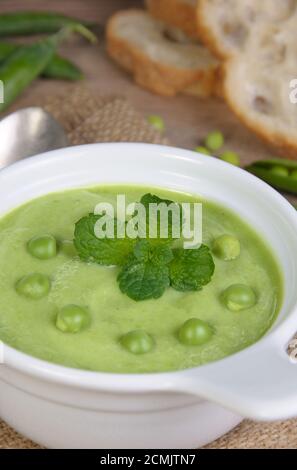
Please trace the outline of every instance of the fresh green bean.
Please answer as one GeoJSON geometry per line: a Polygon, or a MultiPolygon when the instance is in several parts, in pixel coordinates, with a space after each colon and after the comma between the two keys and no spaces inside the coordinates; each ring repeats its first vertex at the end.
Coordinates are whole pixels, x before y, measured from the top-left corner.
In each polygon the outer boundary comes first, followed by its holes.
{"type": "MultiPolygon", "coordinates": [[[[78,67],[68,60],[56,54],[55,54],[51,61],[44,70],[42,75],[47,78],[50,78],[66,80],[79,80],[84,76],[78,67]]],[[[10,54],[20,48],[21,46],[14,44],[4,42],[0,42],[0,64],[6,60],[10,54]]]]}
{"type": "Polygon", "coordinates": [[[164,121],[161,116],[155,115],[149,115],[147,119],[150,124],[157,130],[161,132],[163,132],[165,129],[165,125],[164,121]]]}
{"type": "Polygon", "coordinates": [[[58,33],[47,38],[26,46],[21,47],[11,54],[7,59],[0,67],[0,79],[4,85],[4,102],[0,104],[0,112],[5,110],[24,90],[31,82],[41,74],[48,65],[52,59],[60,42],[73,31],[78,32],[93,41],[94,35],[82,25],[72,25],[64,28],[58,33]]]}
{"type": "Polygon", "coordinates": [[[233,151],[224,151],[220,156],[221,160],[222,160],[228,163],[232,164],[236,166],[240,166],[240,159],[237,153],[233,151]]]}
{"type": "Polygon", "coordinates": [[[293,178],[297,180],[297,169],[293,170],[292,170],[290,174],[291,178],[293,178]]]}
{"type": "Polygon", "coordinates": [[[297,195],[297,182],[296,175],[297,165],[297,161],[281,159],[269,159],[271,160],[258,161],[246,167],[245,169],[256,176],[260,178],[269,184],[277,189],[292,193],[297,195]]]}
{"type": "Polygon", "coordinates": [[[195,151],[202,154],[210,156],[211,154],[211,153],[206,147],[202,146],[198,146],[194,148],[194,152],[195,151]]]}
{"type": "Polygon", "coordinates": [[[221,131],[213,131],[208,134],[205,140],[205,144],[206,148],[210,150],[212,152],[218,151],[224,144],[224,137],[221,131]]]}
{"type": "Polygon", "coordinates": [[[289,175],[289,171],[286,167],[279,165],[275,165],[271,167],[270,171],[272,174],[284,177],[288,177],[289,175]]]}
{"type": "Polygon", "coordinates": [[[26,12],[5,13],[0,15],[0,36],[3,37],[11,36],[41,34],[46,33],[46,34],[58,32],[63,26],[81,24],[82,22],[74,18],[60,14],[51,12],[26,11],[26,12]]]}

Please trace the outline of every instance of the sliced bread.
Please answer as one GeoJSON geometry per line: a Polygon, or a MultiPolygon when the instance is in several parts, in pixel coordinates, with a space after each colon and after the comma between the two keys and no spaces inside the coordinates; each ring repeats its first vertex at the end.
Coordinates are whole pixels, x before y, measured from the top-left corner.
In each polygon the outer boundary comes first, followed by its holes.
{"type": "Polygon", "coordinates": [[[116,62],[133,75],[136,83],[158,94],[166,96],[172,96],[196,85],[195,92],[202,96],[207,96],[215,91],[216,77],[218,62],[205,47],[188,41],[182,42],[178,41],[164,23],[153,18],[145,10],[127,10],[118,12],[109,19],[107,26],[107,49],[109,54],[116,62]]]}
{"type": "Polygon", "coordinates": [[[223,93],[226,101],[235,114],[239,117],[244,124],[270,144],[274,146],[285,156],[297,159],[297,105],[290,100],[290,95],[292,91],[290,87],[292,80],[297,78],[296,59],[297,55],[296,30],[297,14],[290,19],[277,25],[271,23],[265,27],[259,29],[246,45],[245,51],[240,54],[236,54],[224,63],[223,93]]]}
{"type": "Polygon", "coordinates": [[[199,0],[197,7],[197,17],[200,36],[210,49],[213,52],[220,58],[226,58],[243,51],[251,36],[253,36],[255,28],[260,28],[265,25],[277,24],[290,18],[295,9],[297,4],[297,0],[199,0]]]}
{"type": "Polygon", "coordinates": [[[197,0],[146,0],[146,4],[149,12],[152,16],[171,26],[178,28],[191,38],[199,39],[198,30],[196,20],[196,14],[197,0]]]}

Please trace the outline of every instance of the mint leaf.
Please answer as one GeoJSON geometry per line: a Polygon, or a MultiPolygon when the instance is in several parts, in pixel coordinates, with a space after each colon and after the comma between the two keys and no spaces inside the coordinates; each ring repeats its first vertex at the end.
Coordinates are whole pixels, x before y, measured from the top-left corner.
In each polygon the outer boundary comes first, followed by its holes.
{"type": "Polygon", "coordinates": [[[170,246],[161,244],[162,245],[156,245],[154,249],[151,251],[150,256],[151,260],[156,264],[164,264],[166,265],[172,261],[174,257],[173,252],[170,246]]]}
{"type": "Polygon", "coordinates": [[[117,226],[120,222],[115,219],[112,220],[115,238],[104,238],[100,239],[95,236],[95,224],[103,215],[96,215],[91,213],[81,219],[75,224],[74,241],[74,245],[81,259],[88,262],[95,262],[102,265],[123,265],[126,261],[128,256],[133,250],[135,240],[124,238],[116,238],[117,232],[117,226]]]}
{"type": "Polygon", "coordinates": [[[135,258],[139,261],[151,261],[155,264],[167,264],[173,260],[173,253],[170,247],[167,245],[159,244],[161,245],[152,245],[149,241],[145,239],[146,240],[141,240],[137,242],[134,248],[133,253],[135,258]]]}
{"type": "Polygon", "coordinates": [[[135,246],[133,252],[134,257],[136,260],[145,262],[149,260],[151,247],[150,243],[146,240],[140,240],[142,241],[138,241],[135,246]]]}
{"type": "Polygon", "coordinates": [[[174,258],[169,267],[171,286],[178,291],[197,291],[210,282],[215,268],[213,259],[209,249],[206,245],[201,245],[199,249],[177,249],[173,250],[174,258]]]}
{"type": "Polygon", "coordinates": [[[119,286],[121,291],[132,299],[137,301],[161,297],[166,289],[170,285],[169,278],[169,271],[167,266],[154,264],[150,261],[144,262],[137,262],[133,261],[124,266],[118,277],[119,286]]]}
{"type": "Polygon", "coordinates": [[[168,206],[171,204],[177,204],[172,201],[173,200],[164,199],[150,193],[146,193],[146,194],[142,196],[140,201],[148,210],[150,202],[151,203],[154,203],[159,204],[163,202],[164,203],[168,206]]]}
{"type": "MultiPolygon", "coordinates": [[[[163,199],[153,194],[148,193],[141,197],[140,203],[144,206],[146,218],[146,230],[145,237],[154,243],[156,241],[157,243],[170,241],[173,238],[181,238],[182,222],[182,210],[179,204],[167,199],[163,199]],[[166,225],[161,225],[161,215],[159,210],[155,212],[156,217],[152,219],[149,218],[150,212],[150,204],[155,204],[164,211],[164,217],[163,222],[166,225]]],[[[136,211],[138,210],[137,203],[136,205],[136,211]]]]}
{"type": "Polygon", "coordinates": [[[173,258],[172,250],[167,246],[163,246],[154,247],[146,240],[140,240],[136,245],[132,254],[127,263],[122,269],[118,276],[119,286],[122,292],[126,294],[132,299],[137,301],[161,297],[166,289],[170,285],[168,264],[173,258]]]}

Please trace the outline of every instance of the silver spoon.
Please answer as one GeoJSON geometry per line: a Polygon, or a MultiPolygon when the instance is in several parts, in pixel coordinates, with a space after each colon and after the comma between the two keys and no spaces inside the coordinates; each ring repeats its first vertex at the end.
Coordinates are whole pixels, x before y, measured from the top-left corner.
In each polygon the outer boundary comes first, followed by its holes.
{"type": "Polygon", "coordinates": [[[0,121],[0,168],[7,166],[18,160],[47,151],[68,146],[69,142],[62,127],[49,113],[38,107],[28,107],[17,111],[7,116],[0,121]]]}

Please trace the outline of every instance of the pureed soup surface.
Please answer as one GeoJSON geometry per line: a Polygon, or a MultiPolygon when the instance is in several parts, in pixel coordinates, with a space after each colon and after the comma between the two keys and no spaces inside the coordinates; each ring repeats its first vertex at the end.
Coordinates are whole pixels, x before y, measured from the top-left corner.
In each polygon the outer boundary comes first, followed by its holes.
{"type": "Polygon", "coordinates": [[[28,240],[35,236],[49,233],[61,240],[73,240],[74,224],[82,217],[93,211],[96,204],[102,201],[116,204],[116,194],[126,194],[127,203],[138,201],[147,191],[177,202],[202,202],[199,198],[180,193],[136,186],[105,186],[96,188],[79,189],[50,194],[34,200],[6,215],[0,222],[0,260],[1,270],[0,285],[0,339],[15,348],[36,357],[55,363],[86,370],[125,373],[159,372],[189,368],[217,360],[236,352],[255,342],[269,329],[279,310],[282,294],[282,281],[278,267],[272,254],[263,241],[253,230],[235,215],[222,207],[203,201],[203,243],[211,247],[214,239],[225,233],[234,235],[240,240],[241,254],[236,260],[226,262],[214,256],[215,272],[211,282],[198,292],[179,292],[169,287],[161,298],[136,302],[120,291],[116,278],[120,268],[102,266],[81,261],[69,244],[69,250],[60,249],[56,257],[48,260],[40,260],[30,255],[26,247],[28,240]],[[68,303],[87,307],[91,315],[91,325],[76,334],[64,333],[55,327],[57,312],[68,303]],[[183,345],[178,341],[177,332],[184,322],[193,317],[203,320],[213,327],[214,334],[208,343],[198,346],[183,345]],[[27,299],[17,293],[15,287],[17,281],[23,276],[34,272],[47,274],[52,281],[50,293],[40,300],[27,299]],[[257,302],[253,307],[239,312],[230,311],[221,300],[221,293],[231,285],[239,283],[250,285],[256,294],[257,302]],[[119,340],[125,333],[136,329],[143,329],[154,338],[155,344],[152,350],[146,354],[136,355],[124,349],[119,340]]]}

